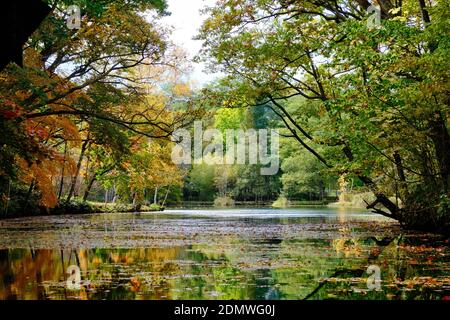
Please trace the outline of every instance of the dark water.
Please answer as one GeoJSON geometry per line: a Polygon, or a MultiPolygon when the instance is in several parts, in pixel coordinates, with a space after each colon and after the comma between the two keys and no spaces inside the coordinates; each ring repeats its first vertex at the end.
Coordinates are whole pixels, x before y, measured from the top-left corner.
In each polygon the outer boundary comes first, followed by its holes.
{"type": "Polygon", "coordinates": [[[25,218],[0,221],[0,299],[325,299],[450,299],[450,250],[448,240],[429,234],[402,232],[395,222],[366,212],[347,209],[308,208],[285,210],[263,209],[209,210],[186,210],[141,214],[107,214],[25,218]],[[70,266],[80,271],[80,281],[67,272],[70,266]]]}

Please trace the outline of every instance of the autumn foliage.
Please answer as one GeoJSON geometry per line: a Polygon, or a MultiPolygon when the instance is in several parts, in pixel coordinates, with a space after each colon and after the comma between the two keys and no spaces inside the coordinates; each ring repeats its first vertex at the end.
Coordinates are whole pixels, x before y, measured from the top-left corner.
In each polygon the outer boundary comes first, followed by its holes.
{"type": "Polygon", "coordinates": [[[3,208],[7,211],[12,198],[21,199],[15,205],[18,210],[26,210],[34,200],[41,208],[52,208],[70,200],[84,191],[87,197],[94,182],[105,183],[114,179],[126,181],[128,194],[123,196],[125,201],[141,199],[144,189],[178,183],[182,175],[168,161],[167,153],[171,133],[177,128],[188,124],[202,112],[194,105],[189,83],[181,80],[188,67],[182,51],[168,41],[165,29],[159,23],[159,17],[165,13],[165,3],[161,1],[132,1],[126,4],[121,1],[105,2],[101,5],[86,5],[83,9],[81,29],[69,29],[65,22],[65,9],[69,3],[61,1],[30,38],[24,48],[24,68],[11,64],[0,73],[0,190],[3,208]],[[149,12],[149,17],[143,17],[139,12],[149,12]]]}

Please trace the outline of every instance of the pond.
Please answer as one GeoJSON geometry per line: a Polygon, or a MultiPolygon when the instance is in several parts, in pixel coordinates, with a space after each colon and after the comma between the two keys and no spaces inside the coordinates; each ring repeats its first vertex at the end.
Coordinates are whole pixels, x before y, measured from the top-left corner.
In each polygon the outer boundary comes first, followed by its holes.
{"type": "Polygon", "coordinates": [[[450,299],[450,249],[448,240],[436,235],[401,230],[396,222],[369,212],[345,208],[317,208],[282,209],[168,210],[162,213],[70,215],[21,218],[0,221],[0,299],[440,299],[450,299]]]}

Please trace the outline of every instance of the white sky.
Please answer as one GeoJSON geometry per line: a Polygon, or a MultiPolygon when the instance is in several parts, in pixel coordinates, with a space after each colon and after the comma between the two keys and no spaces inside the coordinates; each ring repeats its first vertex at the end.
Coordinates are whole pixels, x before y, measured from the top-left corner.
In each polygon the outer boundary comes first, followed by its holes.
{"type": "MultiPolygon", "coordinates": [[[[168,10],[172,15],[162,18],[162,21],[166,24],[172,26],[174,30],[171,36],[171,40],[177,45],[183,48],[188,53],[188,57],[191,59],[198,53],[202,46],[202,42],[197,40],[192,39],[197,33],[205,17],[201,15],[199,11],[206,6],[211,6],[215,4],[216,0],[167,0],[168,6],[168,10]]],[[[218,76],[213,74],[208,74],[204,71],[205,67],[203,64],[197,64],[192,62],[193,70],[190,78],[199,86],[205,85],[209,81],[214,79],[218,76]]]]}

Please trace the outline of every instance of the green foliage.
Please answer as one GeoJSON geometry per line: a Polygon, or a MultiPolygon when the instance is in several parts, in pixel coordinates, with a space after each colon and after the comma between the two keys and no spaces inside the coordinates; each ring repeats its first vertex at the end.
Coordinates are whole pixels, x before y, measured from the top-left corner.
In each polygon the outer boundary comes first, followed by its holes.
{"type": "Polygon", "coordinates": [[[151,211],[159,211],[161,210],[161,206],[160,206],[157,204],[152,203],[152,204],[149,205],[150,212],[151,211]]]}
{"type": "MultiPolygon", "coordinates": [[[[223,197],[231,197],[237,201],[272,201],[278,196],[281,187],[280,180],[280,174],[269,176],[264,176],[260,175],[261,165],[249,164],[218,165],[194,164],[189,173],[189,178],[185,184],[185,196],[191,200],[210,201],[214,199],[214,196],[223,197]]],[[[222,133],[224,140],[224,154],[226,151],[226,130],[231,129],[238,130],[271,128],[277,125],[274,115],[268,107],[264,106],[254,108],[250,109],[241,107],[231,108],[226,107],[213,109],[211,111],[214,115],[214,122],[209,124],[210,127],[217,129],[222,133]]]]}
{"type": "Polygon", "coordinates": [[[229,108],[222,108],[215,111],[214,122],[214,127],[219,130],[224,134],[226,129],[242,129],[246,127],[246,110],[242,108],[233,109],[229,108]]]}
{"type": "MultiPolygon", "coordinates": [[[[112,5],[126,6],[135,10],[142,10],[155,9],[161,14],[167,14],[167,4],[165,0],[134,0],[130,1],[122,0],[94,0],[96,1],[88,0],[64,0],[59,2],[65,6],[75,5],[79,6],[82,11],[82,14],[86,14],[92,16],[99,17],[107,11],[108,6],[112,5]]],[[[45,0],[49,6],[53,5],[53,0],[45,0]]]]}
{"type": "MultiPolygon", "coordinates": [[[[423,225],[435,230],[446,224],[436,212],[441,196],[449,194],[450,154],[448,74],[450,38],[448,1],[435,1],[426,4],[413,0],[403,1],[396,10],[388,0],[382,8],[382,25],[373,28],[368,24],[366,10],[373,1],[338,1],[335,6],[330,2],[305,1],[297,2],[274,1],[226,0],[219,5],[208,9],[209,17],[204,23],[198,38],[205,41],[202,59],[214,69],[226,74],[217,87],[205,89],[205,94],[216,99],[226,106],[250,106],[261,103],[270,107],[280,118],[288,134],[336,176],[344,174],[355,176],[370,189],[383,209],[374,210],[413,226],[423,225]],[[401,208],[389,198],[397,194],[403,204],[401,208]]],[[[303,157],[288,155],[283,164],[285,173],[283,183],[289,190],[321,190],[321,167],[303,157]]]]}
{"type": "Polygon", "coordinates": [[[232,207],[235,205],[235,201],[231,198],[227,196],[220,196],[214,199],[214,206],[217,207],[232,207]]]}
{"type": "Polygon", "coordinates": [[[289,201],[284,195],[280,195],[277,199],[277,200],[273,202],[272,207],[277,208],[287,208],[289,205],[289,201]]]}
{"type": "Polygon", "coordinates": [[[283,159],[281,167],[283,172],[281,179],[283,186],[283,192],[291,198],[302,198],[302,194],[306,194],[313,193],[316,198],[322,199],[325,194],[325,188],[330,184],[332,179],[327,174],[323,165],[315,158],[304,150],[299,150],[293,152],[288,156],[283,159]]]}
{"type": "Polygon", "coordinates": [[[185,189],[185,199],[187,200],[208,201],[212,201],[216,192],[216,188],[214,183],[215,171],[215,167],[205,164],[195,164],[190,171],[187,179],[184,185],[185,189]]]}

